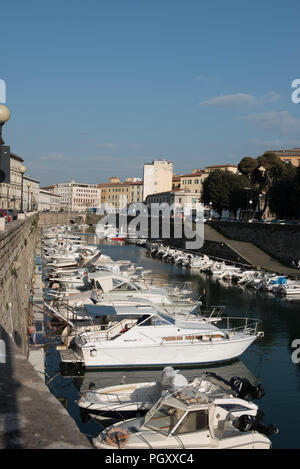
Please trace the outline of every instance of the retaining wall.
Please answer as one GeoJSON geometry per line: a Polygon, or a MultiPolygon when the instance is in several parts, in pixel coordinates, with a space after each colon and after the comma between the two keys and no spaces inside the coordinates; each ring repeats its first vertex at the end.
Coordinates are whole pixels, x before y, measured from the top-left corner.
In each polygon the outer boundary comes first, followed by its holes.
{"type": "Polygon", "coordinates": [[[28,348],[28,336],[27,336],[31,290],[32,286],[33,271],[35,263],[35,249],[38,230],[37,226],[38,222],[38,215],[36,214],[24,220],[17,220],[7,225],[5,232],[0,234],[0,288],[1,292],[0,299],[0,324],[19,348],[22,353],[27,354],[28,348]]]}
{"type": "Polygon", "coordinates": [[[252,243],[273,257],[288,265],[294,260],[300,260],[300,225],[290,225],[251,223],[211,221],[209,223],[213,228],[221,233],[225,236],[230,239],[252,243]]]}

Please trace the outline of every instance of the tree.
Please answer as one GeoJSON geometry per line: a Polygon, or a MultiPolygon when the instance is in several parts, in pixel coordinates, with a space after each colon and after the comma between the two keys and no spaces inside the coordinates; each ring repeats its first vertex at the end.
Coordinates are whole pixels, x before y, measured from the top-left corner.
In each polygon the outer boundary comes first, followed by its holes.
{"type": "Polygon", "coordinates": [[[298,216],[299,212],[299,195],[298,191],[297,182],[295,175],[289,174],[283,176],[278,180],[271,185],[269,192],[269,205],[272,212],[276,213],[276,218],[293,218],[298,216]]]}
{"type": "Polygon", "coordinates": [[[254,171],[258,168],[259,164],[257,160],[257,159],[250,157],[244,157],[240,162],[238,165],[238,169],[240,173],[244,175],[250,181],[248,182],[252,182],[252,179],[254,171]]]}
{"type": "Polygon", "coordinates": [[[247,196],[245,188],[249,185],[247,178],[241,175],[232,173],[228,171],[215,170],[208,175],[203,184],[202,201],[206,206],[212,203],[212,208],[221,216],[223,210],[227,210],[231,211],[236,215],[238,209],[245,208],[247,196]]]}
{"type": "Polygon", "coordinates": [[[259,165],[257,169],[255,169],[253,175],[254,181],[259,188],[261,192],[265,192],[265,200],[263,209],[262,214],[264,213],[269,203],[270,189],[273,183],[279,179],[287,170],[286,164],[275,154],[271,152],[265,152],[262,156],[258,157],[257,160],[259,165]]]}

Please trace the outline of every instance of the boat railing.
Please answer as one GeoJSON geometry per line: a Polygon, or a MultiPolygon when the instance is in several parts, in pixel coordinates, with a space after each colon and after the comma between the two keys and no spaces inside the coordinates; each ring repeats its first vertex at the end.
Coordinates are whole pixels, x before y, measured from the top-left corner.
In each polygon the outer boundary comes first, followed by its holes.
{"type": "Polygon", "coordinates": [[[258,327],[261,322],[259,319],[248,318],[242,317],[223,317],[218,325],[219,329],[222,330],[226,329],[226,333],[235,333],[239,332],[248,335],[263,335],[263,333],[258,331],[258,327]]]}
{"type": "Polygon", "coordinates": [[[115,337],[119,336],[120,333],[124,332],[129,329],[136,324],[136,319],[131,319],[125,318],[110,327],[109,328],[109,329],[98,331],[89,334],[88,338],[88,342],[100,343],[104,341],[108,341],[115,337]]]}
{"type": "Polygon", "coordinates": [[[263,332],[258,330],[258,325],[260,322],[260,320],[249,318],[243,318],[230,317],[226,318],[223,318],[227,327],[221,327],[219,323],[218,328],[211,330],[206,330],[202,331],[198,330],[193,333],[190,332],[186,335],[182,329],[182,334],[178,335],[166,336],[161,338],[161,344],[168,343],[178,343],[183,341],[192,343],[201,341],[206,342],[216,339],[230,340],[234,337],[236,333],[240,333],[244,335],[248,335],[252,336],[263,337],[263,332]],[[244,323],[241,325],[237,325],[232,323],[232,321],[239,323],[244,323]]]}
{"type": "Polygon", "coordinates": [[[190,282],[185,282],[183,283],[179,281],[170,282],[169,280],[160,278],[158,277],[145,277],[142,279],[138,279],[141,281],[143,280],[144,283],[152,286],[163,287],[169,288],[171,292],[172,291],[177,288],[179,290],[189,289],[192,290],[192,283],[190,282]]]}
{"type": "Polygon", "coordinates": [[[207,318],[211,318],[214,317],[218,318],[223,315],[223,314],[225,310],[225,306],[221,305],[209,305],[211,306],[200,307],[199,310],[199,316],[207,318]]]}

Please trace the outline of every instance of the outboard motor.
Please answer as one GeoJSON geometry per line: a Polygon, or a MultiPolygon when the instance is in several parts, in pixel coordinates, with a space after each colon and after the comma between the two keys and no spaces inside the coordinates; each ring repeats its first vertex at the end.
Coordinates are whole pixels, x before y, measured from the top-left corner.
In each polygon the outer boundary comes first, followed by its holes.
{"type": "Polygon", "coordinates": [[[231,387],[236,394],[236,398],[237,397],[244,399],[250,396],[253,399],[261,399],[265,394],[264,390],[263,389],[259,384],[256,386],[252,385],[246,378],[232,377],[229,382],[231,387]]]}
{"type": "Polygon", "coordinates": [[[279,429],[277,428],[272,424],[265,426],[259,423],[256,417],[247,414],[241,416],[235,421],[233,423],[236,428],[243,432],[254,431],[256,431],[267,436],[271,436],[278,433],[279,429]]]}

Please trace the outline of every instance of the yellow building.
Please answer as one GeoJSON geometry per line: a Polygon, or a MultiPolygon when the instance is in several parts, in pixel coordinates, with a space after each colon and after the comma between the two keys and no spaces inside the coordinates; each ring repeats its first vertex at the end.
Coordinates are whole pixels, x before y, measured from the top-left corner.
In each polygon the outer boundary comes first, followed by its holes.
{"type": "Polygon", "coordinates": [[[283,149],[283,150],[270,151],[270,153],[273,153],[279,157],[280,159],[286,163],[291,163],[292,165],[297,167],[300,166],[300,148],[292,148],[294,149],[287,150],[283,149]]]}
{"type": "Polygon", "coordinates": [[[127,207],[128,204],[138,202],[142,202],[143,194],[143,182],[134,178],[127,178],[125,182],[121,182],[120,178],[116,177],[111,177],[108,183],[102,183],[98,185],[98,188],[101,188],[101,203],[111,207],[116,210],[127,207]]]}
{"type": "Polygon", "coordinates": [[[200,194],[201,196],[202,190],[203,182],[209,174],[207,172],[206,174],[203,170],[199,169],[195,169],[192,173],[181,175],[180,176],[180,190],[182,190],[187,193],[191,193],[200,194]]]}
{"type": "Polygon", "coordinates": [[[233,173],[237,173],[238,171],[238,167],[235,165],[229,164],[225,164],[223,165],[214,165],[205,167],[205,172],[208,173],[213,172],[211,171],[218,170],[229,171],[233,173]]]}

